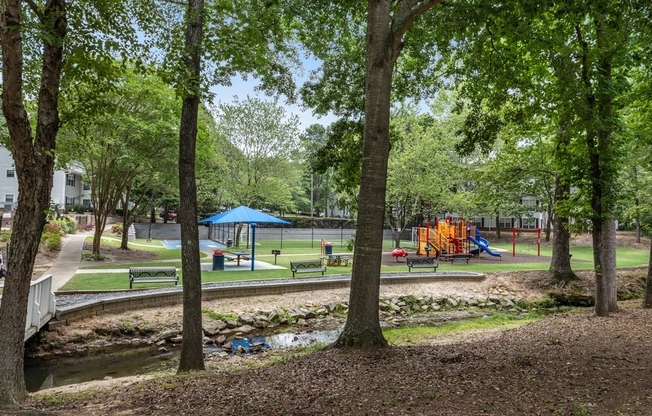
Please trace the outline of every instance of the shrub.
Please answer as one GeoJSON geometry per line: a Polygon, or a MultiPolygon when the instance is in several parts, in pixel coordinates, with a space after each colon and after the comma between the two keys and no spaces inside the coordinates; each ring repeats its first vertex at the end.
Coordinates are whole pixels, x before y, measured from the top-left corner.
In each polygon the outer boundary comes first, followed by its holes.
{"type": "Polygon", "coordinates": [[[117,224],[113,224],[111,228],[111,232],[115,234],[122,234],[123,232],[123,224],[121,223],[115,223],[117,224]]]}
{"type": "Polygon", "coordinates": [[[76,233],[77,229],[76,222],[72,218],[66,217],[61,217],[49,222],[52,224],[58,225],[64,233],[68,234],[72,234],[76,233]]]}
{"type": "Polygon", "coordinates": [[[54,234],[65,235],[65,234],[60,225],[57,224],[52,222],[48,222],[47,224],[46,222],[43,232],[43,234],[54,234]]]}
{"type": "Polygon", "coordinates": [[[56,251],[61,249],[62,241],[62,237],[60,233],[44,233],[41,239],[41,244],[48,250],[52,251],[56,251]]]}
{"type": "Polygon", "coordinates": [[[349,251],[353,251],[355,246],[355,234],[352,234],[350,238],[346,243],[347,250],[349,251]]]}
{"type": "Polygon", "coordinates": [[[11,231],[0,231],[0,242],[7,242],[10,240],[11,236],[11,231]]]}
{"type": "Polygon", "coordinates": [[[95,254],[86,252],[88,253],[82,253],[82,259],[85,261],[102,261],[106,259],[106,256],[100,253],[101,254],[95,254]]]}
{"type": "Polygon", "coordinates": [[[92,212],[92,208],[84,205],[72,204],[66,206],[66,211],[70,213],[81,213],[92,212]]]}

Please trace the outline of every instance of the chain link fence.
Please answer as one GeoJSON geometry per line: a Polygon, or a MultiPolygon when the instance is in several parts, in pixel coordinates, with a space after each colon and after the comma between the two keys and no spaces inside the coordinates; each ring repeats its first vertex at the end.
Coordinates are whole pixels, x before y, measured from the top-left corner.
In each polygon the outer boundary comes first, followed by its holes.
{"type": "MultiPolygon", "coordinates": [[[[281,247],[284,240],[291,240],[312,241],[316,248],[320,246],[322,240],[338,246],[342,248],[346,247],[347,243],[355,234],[355,229],[324,229],[312,228],[264,227],[256,226],[256,242],[273,240],[280,241],[281,247]]],[[[208,238],[219,242],[229,247],[237,242],[236,235],[239,229],[239,224],[223,224],[209,226],[208,238]]],[[[249,246],[252,239],[252,227],[248,224],[243,224],[240,233],[240,246],[249,246]]]]}

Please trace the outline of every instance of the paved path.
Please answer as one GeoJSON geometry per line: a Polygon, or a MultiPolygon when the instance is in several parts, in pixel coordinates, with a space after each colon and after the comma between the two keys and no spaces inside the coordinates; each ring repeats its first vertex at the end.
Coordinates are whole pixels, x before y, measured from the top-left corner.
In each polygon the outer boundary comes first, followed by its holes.
{"type": "Polygon", "coordinates": [[[75,234],[67,235],[57,258],[51,267],[43,274],[50,274],[53,276],[52,287],[52,291],[57,291],[71,278],[75,275],[81,262],[81,255],[85,240],[89,233],[75,234]]]}
{"type": "MultiPolygon", "coordinates": [[[[81,262],[81,255],[85,240],[88,235],[92,235],[92,232],[80,234],[66,235],[61,249],[57,258],[52,265],[43,275],[52,274],[53,278],[52,283],[52,292],[57,291],[71,278],[76,274],[81,262]]],[[[4,278],[0,283],[0,288],[4,287],[4,278]]]]}

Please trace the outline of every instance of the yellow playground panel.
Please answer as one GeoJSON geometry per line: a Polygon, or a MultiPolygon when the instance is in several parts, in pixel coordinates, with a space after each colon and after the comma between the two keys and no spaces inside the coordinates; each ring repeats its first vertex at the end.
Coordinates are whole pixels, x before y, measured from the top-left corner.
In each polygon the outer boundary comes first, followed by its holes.
{"type": "Polygon", "coordinates": [[[468,237],[476,237],[476,228],[471,223],[460,220],[454,221],[450,217],[443,221],[435,221],[435,227],[431,227],[427,222],[425,227],[418,227],[418,236],[417,255],[428,255],[438,256],[442,254],[466,254],[470,252],[470,245],[468,237]]]}

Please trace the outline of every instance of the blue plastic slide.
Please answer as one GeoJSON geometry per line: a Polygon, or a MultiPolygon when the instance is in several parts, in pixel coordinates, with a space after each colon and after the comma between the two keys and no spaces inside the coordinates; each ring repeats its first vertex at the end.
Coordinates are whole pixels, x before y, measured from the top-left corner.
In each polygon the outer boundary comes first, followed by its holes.
{"type": "Polygon", "coordinates": [[[502,255],[493,251],[488,247],[489,243],[487,240],[481,237],[479,239],[469,236],[469,240],[473,243],[479,248],[470,252],[473,254],[478,254],[478,249],[480,253],[481,252],[484,251],[488,254],[495,257],[502,257],[502,255]]]}

